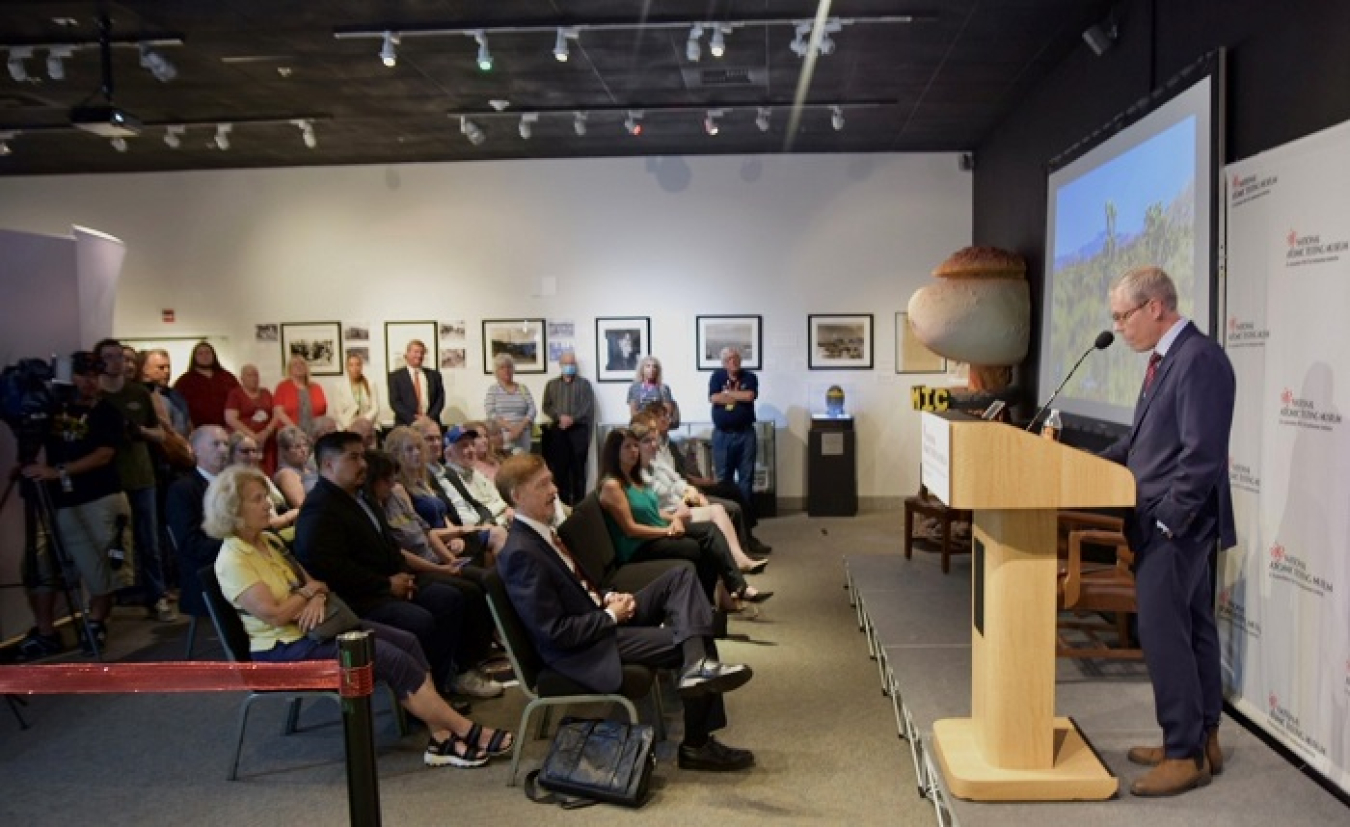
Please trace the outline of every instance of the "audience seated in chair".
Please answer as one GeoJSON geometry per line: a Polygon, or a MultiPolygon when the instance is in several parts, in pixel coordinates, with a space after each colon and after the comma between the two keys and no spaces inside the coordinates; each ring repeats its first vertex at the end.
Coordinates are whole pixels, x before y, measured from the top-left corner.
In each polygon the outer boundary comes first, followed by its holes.
{"type": "Polygon", "coordinates": [[[190,440],[197,462],[196,469],[181,476],[170,485],[166,498],[166,517],[177,555],[181,590],[179,607],[182,612],[197,618],[208,617],[208,612],[201,596],[201,587],[197,580],[198,570],[214,564],[220,548],[220,542],[203,531],[204,499],[208,486],[229,464],[230,451],[228,434],[224,426],[204,425],[192,432],[190,440]]]}
{"type": "Polygon", "coordinates": [[[593,578],[599,574],[586,571],[568,549],[557,542],[550,526],[557,492],[542,457],[526,453],[505,460],[496,480],[504,497],[516,507],[516,516],[497,566],[511,603],[529,633],[544,664],[594,692],[613,693],[621,689],[624,663],[681,669],[678,686],[684,708],[684,740],[679,749],[678,764],[685,769],[724,771],[746,769],[755,763],[751,751],[724,746],[711,733],[727,724],[721,694],[744,685],[752,677],[749,666],[720,663],[712,637],[712,612],[695,577],[685,568],[672,569],[635,595],[621,592],[600,593],[593,578]]]}
{"type": "MultiPolygon", "coordinates": [[[[277,534],[289,547],[294,541],[294,524],[300,509],[289,506],[284,496],[271,480],[267,478],[268,497],[272,507],[272,516],[269,522],[269,530],[277,534]]],[[[263,453],[254,439],[244,433],[236,432],[230,436],[230,465],[242,465],[256,469],[265,473],[261,460],[263,453]]]]}
{"type": "MultiPolygon", "coordinates": [[[[214,567],[223,595],[237,608],[250,639],[250,654],[255,661],[284,662],[336,658],[336,640],[316,641],[306,634],[324,619],[329,585],[312,577],[300,564],[291,565],[279,543],[266,532],[270,511],[264,476],[254,469],[238,466],[225,470],[207,489],[205,530],[223,543],[214,567]]],[[[414,634],[367,620],[361,626],[374,635],[374,677],[391,684],[405,708],[427,724],[431,734],[423,760],[427,766],[475,767],[512,750],[512,733],[486,729],[455,712],[437,692],[431,677],[432,669],[414,634]]]]}
{"type": "Polygon", "coordinates": [[[283,493],[289,508],[301,508],[308,493],[318,481],[318,474],[311,462],[310,451],[312,443],[308,435],[299,426],[284,426],[277,435],[278,453],[278,469],[273,476],[274,485],[283,493]]]}

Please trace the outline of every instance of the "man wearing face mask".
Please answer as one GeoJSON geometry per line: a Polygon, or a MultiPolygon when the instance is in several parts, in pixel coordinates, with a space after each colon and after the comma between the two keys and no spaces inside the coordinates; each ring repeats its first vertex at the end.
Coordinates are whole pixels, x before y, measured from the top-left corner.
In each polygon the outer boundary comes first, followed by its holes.
{"type": "Polygon", "coordinates": [[[542,446],[544,457],[559,489],[559,497],[569,507],[576,505],[586,494],[586,467],[590,446],[595,405],[593,389],[587,379],[579,377],[574,351],[566,350],[559,358],[561,375],[547,382],[543,399],[543,412],[552,422],[543,429],[542,446]]]}

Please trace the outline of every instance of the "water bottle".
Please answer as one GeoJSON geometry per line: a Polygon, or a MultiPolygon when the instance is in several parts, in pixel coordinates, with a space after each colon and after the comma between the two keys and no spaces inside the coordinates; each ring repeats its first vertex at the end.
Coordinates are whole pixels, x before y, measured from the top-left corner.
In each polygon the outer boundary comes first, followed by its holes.
{"type": "Polygon", "coordinates": [[[108,559],[110,568],[115,571],[122,567],[126,559],[125,542],[124,537],[128,522],[127,515],[117,515],[116,520],[114,537],[107,550],[108,559]]]}
{"type": "Polygon", "coordinates": [[[1046,438],[1055,441],[1059,440],[1062,428],[1062,419],[1060,413],[1057,409],[1052,409],[1042,426],[1041,435],[1046,438]]]}

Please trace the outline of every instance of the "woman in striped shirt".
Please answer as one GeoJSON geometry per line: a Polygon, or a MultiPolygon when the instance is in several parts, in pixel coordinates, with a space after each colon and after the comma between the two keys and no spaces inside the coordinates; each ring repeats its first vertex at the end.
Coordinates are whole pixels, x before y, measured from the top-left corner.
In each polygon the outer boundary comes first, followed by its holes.
{"type": "Polygon", "coordinates": [[[528,453],[531,447],[533,423],[538,411],[528,388],[514,381],[515,363],[507,353],[497,354],[493,361],[497,382],[490,386],[485,397],[485,413],[490,426],[501,431],[506,448],[513,453],[528,453]]]}

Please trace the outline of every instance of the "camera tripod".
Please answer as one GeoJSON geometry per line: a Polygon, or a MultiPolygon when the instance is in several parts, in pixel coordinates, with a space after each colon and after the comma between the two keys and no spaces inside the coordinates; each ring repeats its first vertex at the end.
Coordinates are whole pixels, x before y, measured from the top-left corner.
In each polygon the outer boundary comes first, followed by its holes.
{"type": "Polygon", "coordinates": [[[41,569],[38,559],[38,536],[45,536],[48,553],[52,555],[58,566],[57,576],[69,612],[80,619],[79,633],[96,660],[101,660],[100,644],[92,628],[88,605],[76,565],[68,553],[60,535],[50,493],[46,484],[15,474],[0,499],[0,510],[4,507],[16,486],[20,487],[25,513],[25,551],[27,567],[26,587],[34,585],[41,569]]]}

